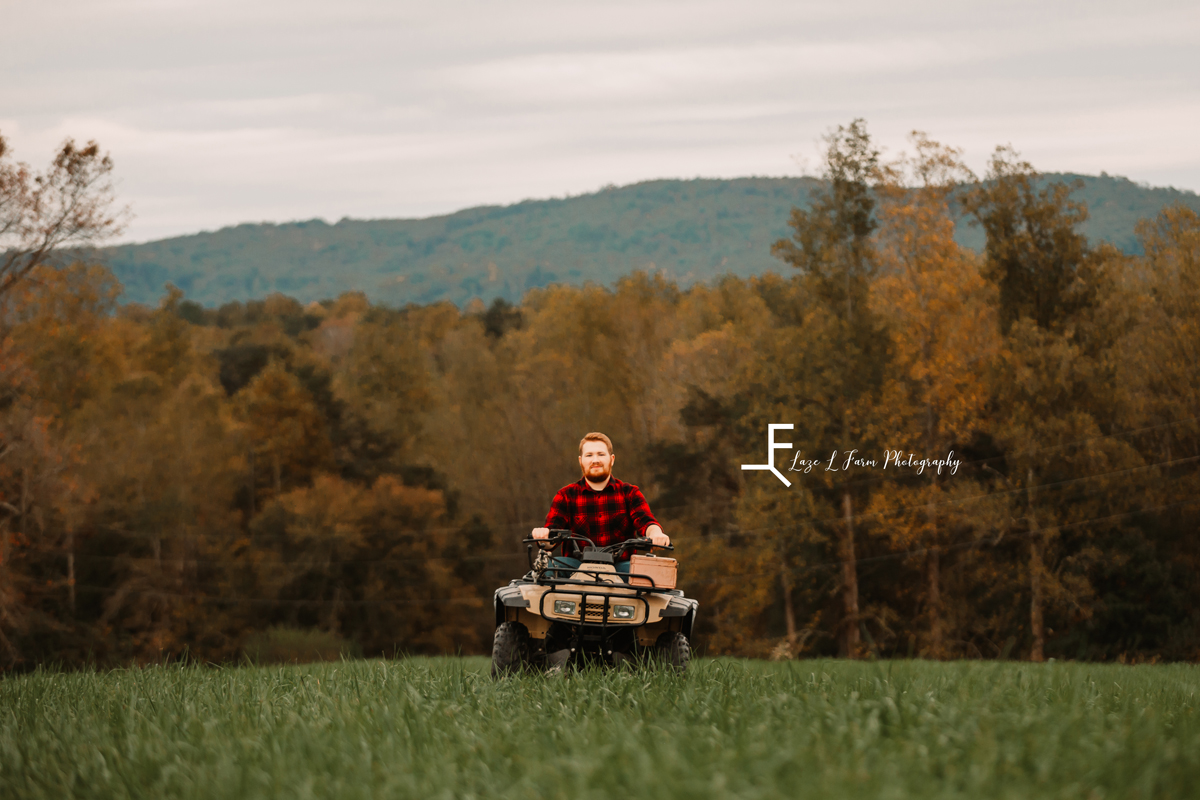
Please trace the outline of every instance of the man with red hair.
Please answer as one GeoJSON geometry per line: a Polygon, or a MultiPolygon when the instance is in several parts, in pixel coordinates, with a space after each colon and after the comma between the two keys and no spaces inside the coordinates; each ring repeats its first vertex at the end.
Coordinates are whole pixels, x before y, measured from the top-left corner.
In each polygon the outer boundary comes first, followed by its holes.
{"type": "MultiPolygon", "coordinates": [[[[599,548],[631,538],[649,537],[655,545],[668,546],[670,541],[653,515],[643,494],[636,485],[626,483],[612,476],[612,469],[615,459],[611,439],[603,433],[592,432],[585,435],[579,446],[579,463],[582,474],[581,479],[560,489],[555,496],[543,527],[532,529],[534,539],[547,539],[550,529],[568,529],[591,540],[599,548]]],[[[617,572],[629,573],[628,551],[616,562],[617,572]]],[[[578,567],[579,561],[573,558],[555,557],[556,563],[569,567],[578,567]]]]}

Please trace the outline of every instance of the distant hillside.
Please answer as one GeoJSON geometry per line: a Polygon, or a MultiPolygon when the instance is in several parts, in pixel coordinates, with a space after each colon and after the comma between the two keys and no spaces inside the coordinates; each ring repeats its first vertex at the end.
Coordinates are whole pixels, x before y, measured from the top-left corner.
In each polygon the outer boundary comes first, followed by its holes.
{"type": "MultiPolygon", "coordinates": [[[[451,215],[414,220],[344,220],[332,225],[319,220],[281,224],[245,224],[217,231],[101,250],[101,256],[126,287],[126,300],[156,303],[168,281],[184,289],[189,298],[209,306],[282,292],[305,302],[362,289],[373,301],[397,305],[447,299],[462,305],[473,298],[518,300],[526,290],[554,282],[608,284],[636,269],[659,270],[685,286],[727,273],[745,277],[781,268],[769,253],[771,242],[789,233],[786,222],[792,206],[805,206],[818,181],[810,178],[742,178],[650,181],[571,198],[527,201],[509,206],[471,208],[451,215]]],[[[1136,252],[1135,223],[1171,203],[1182,202],[1200,211],[1200,197],[1196,193],[1141,186],[1121,177],[1054,175],[1049,178],[1082,179],[1085,185],[1074,197],[1087,203],[1092,216],[1083,229],[1092,241],[1109,240],[1127,252],[1136,252]]],[[[982,233],[962,224],[958,236],[964,244],[981,247],[982,233]]]]}

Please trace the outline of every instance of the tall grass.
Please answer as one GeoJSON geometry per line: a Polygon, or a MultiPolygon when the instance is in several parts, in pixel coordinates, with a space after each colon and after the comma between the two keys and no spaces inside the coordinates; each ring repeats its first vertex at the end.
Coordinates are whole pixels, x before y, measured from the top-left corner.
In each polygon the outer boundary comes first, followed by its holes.
{"type": "Polygon", "coordinates": [[[308,798],[584,798],[617,797],[691,798],[1184,797],[1200,795],[1200,668],[1188,665],[1142,666],[1055,664],[803,661],[781,664],[704,659],[686,677],[664,672],[605,672],[491,681],[483,659],[415,659],[272,667],[210,668],[179,666],[74,674],[38,673],[0,681],[0,796],[15,798],[308,798]]]}

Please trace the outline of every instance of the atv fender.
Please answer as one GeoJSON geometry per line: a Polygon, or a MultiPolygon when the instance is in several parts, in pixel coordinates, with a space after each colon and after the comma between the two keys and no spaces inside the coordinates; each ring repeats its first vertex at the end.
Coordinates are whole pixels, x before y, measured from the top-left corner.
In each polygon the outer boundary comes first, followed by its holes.
{"type": "Polygon", "coordinates": [[[495,612],[495,620],[497,627],[506,620],[505,608],[529,608],[529,601],[523,595],[520,587],[510,585],[496,590],[494,598],[495,612]]]}
{"type": "Polygon", "coordinates": [[[691,638],[695,612],[698,607],[698,601],[692,598],[672,597],[667,607],[660,612],[660,616],[664,618],[675,617],[684,617],[683,623],[680,630],[686,637],[691,638]]]}

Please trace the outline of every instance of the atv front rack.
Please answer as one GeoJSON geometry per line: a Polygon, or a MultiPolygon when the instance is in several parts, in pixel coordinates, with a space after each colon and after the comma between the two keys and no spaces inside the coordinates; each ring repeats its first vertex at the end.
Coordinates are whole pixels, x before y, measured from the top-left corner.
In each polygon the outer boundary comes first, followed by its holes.
{"type": "Polygon", "coordinates": [[[534,582],[540,585],[554,586],[559,585],[575,585],[594,586],[598,584],[605,586],[627,589],[640,593],[644,592],[676,594],[676,590],[663,587],[657,587],[652,576],[642,573],[619,573],[582,566],[574,567],[559,565],[547,565],[541,573],[536,575],[534,582]],[[566,578],[547,578],[545,572],[559,572],[582,573],[593,576],[593,580],[589,581],[566,578]],[[601,580],[601,576],[615,576],[621,579],[621,584],[601,580]],[[628,581],[633,577],[648,581],[649,585],[632,584],[628,581]]]}

